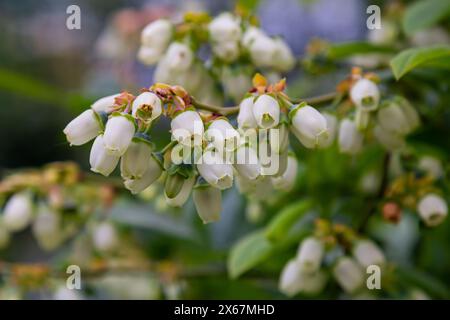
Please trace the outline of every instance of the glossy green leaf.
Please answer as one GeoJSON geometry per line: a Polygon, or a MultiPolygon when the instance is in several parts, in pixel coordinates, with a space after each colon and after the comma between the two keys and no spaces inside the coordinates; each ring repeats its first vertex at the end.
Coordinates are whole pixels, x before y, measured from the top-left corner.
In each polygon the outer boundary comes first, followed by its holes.
{"type": "Polygon", "coordinates": [[[450,57],[450,46],[439,45],[439,46],[416,48],[414,48],[403,51],[394,57],[390,62],[391,68],[397,80],[415,68],[429,64],[436,60],[444,59],[450,57]]]}
{"type": "Polygon", "coordinates": [[[414,3],[408,7],[405,13],[404,17],[402,21],[402,26],[405,33],[409,35],[420,30],[430,27],[437,23],[446,17],[450,15],[450,1],[442,0],[422,0],[414,3]]]}

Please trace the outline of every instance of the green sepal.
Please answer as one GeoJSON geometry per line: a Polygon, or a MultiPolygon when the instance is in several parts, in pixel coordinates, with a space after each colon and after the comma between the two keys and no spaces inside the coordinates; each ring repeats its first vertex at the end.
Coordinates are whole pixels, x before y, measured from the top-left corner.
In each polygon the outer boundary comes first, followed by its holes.
{"type": "Polygon", "coordinates": [[[299,104],[294,106],[290,109],[288,114],[289,122],[291,122],[293,117],[294,117],[297,111],[301,108],[307,106],[307,103],[304,101],[299,104]]]}
{"type": "Polygon", "coordinates": [[[134,117],[127,113],[119,112],[116,111],[111,114],[111,117],[123,116],[124,117],[131,122],[132,122],[135,128],[136,131],[138,128],[134,117]]]}
{"type": "Polygon", "coordinates": [[[155,144],[150,140],[150,136],[148,134],[141,132],[137,132],[132,139],[133,142],[139,142],[146,143],[153,151],[155,148],[155,144]]]}

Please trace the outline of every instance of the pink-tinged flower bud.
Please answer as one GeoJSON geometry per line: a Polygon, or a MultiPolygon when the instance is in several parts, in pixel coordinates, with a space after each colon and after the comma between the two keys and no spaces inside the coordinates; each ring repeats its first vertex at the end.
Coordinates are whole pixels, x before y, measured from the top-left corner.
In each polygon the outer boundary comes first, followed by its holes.
{"type": "Polygon", "coordinates": [[[280,117],[280,107],[278,101],[274,98],[267,94],[263,94],[257,98],[252,109],[253,109],[253,114],[255,119],[257,123],[260,128],[267,129],[275,127],[278,125],[280,117]]]}
{"type": "Polygon", "coordinates": [[[157,118],[162,114],[162,103],[159,97],[155,94],[151,92],[145,92],[136,97],[137,98],[133,101],[132,108],[132,116],[138,119],[142,120],[147,123],[151,122],[157,118]]]}
{"type": "Polygon", "coordinates": [[[310,273],[316,272],[320,267],[323,258],[324,252],[324,247],[322,242],[318,238],[310,237],[303,240],[298,249],[297,257],[297,261],[303,272],[310,273]]]}
{"type": "Polygon", "coordinates": [[[386,260],[384,255],[380,248],[373,242],[369,240],[360,240],[354,245],[353,250],[353,255],[357,261],[360,265],[366,268],[371,265],[375,265],[380,267],[384,266],[386,260]]]}
{"type": "Polygon", "coordinates": [[[366,111],[373,111],[377,109],[379,102],[380,98],[380,94],[379,90],[377,86],[373,81],[363,78],[355,83],[352,87],[350,91],[350,97],[352,101],[356,106],[356,107],[366,111]]]}
{"type": "Polygon", "coordinates": [[[239,113],[237,117],[238,127],[242,129],[256,128],[259,126],[258,125],[254,116],[253,111],[254,104],[253,103],[253,97],[248,97],[243,100],[240,104],[240,106],[239,113]]]}
{"type": "Polygon", "coordinates": [[[105,131],[103,137],[103,142],[108,154],[116,156],[122,156],[126,151],[131,142],[133,137],[135,133],[136,128],[134,120],[130,115],[126,114],[113,114],[106,124],[105,131]]]}
{"type": "Polygon", "coordinates": [[[99,135],[95,140],[93,144],[91,149],[89,163],[90,161],[91,170],[94,172],[99,173],[106,176],[113,172],[119,161],[120,157],[115,155],[110,155],[107,151],[104,144],[104,135],[99,135]]]}
{"type": "Polygon", "coordinates": [[[138,179],[142,177],[149,167],[152,156],[152,147],[149,141],[138,137],[134,137],[130,145],[127,150],[122,157],[120,166],[121,172],[122,177],[126,179],[138,179]]]}
{"type": "Polygon", "coordinates": [[[341,257],[333,268],[333,273],[334,277],[343,290],[350,294],[354,293],[363,286],[364,282],[364,272],[360,265],[355,261],[351,258],[347,257],[341,257]]]}
{"type": "Polygon", "coordinates": [[[153,155],[152,155],[149,160],[147,168],[143,175],[139,178],[129,178],[125,179],[124,184],[125,188],[131,191],[131,193],[135,194],[139,193],[143,191],[159,178],[163,172],[163,167],[159,160],[153,155]]]}
{"type": "Polygon", "coordinates": [[[84,144],[88,142],[97,136],[101,131],[101,122],[99,116],[91,109],[86,110],[68,124],[63,131],[67,139],[71,145],[80,145],[84,144]]]}
{"type": "Polygon", "coordinates": [[[341,153],[354,154],[358,153],[362,149],[363,137],[357,128],[354,122],[348,119],[341,120],[339,131],[338,141],[339,143],[339,148],[341,153]]]}
{"type": "Polygon", "coordinates": [[[220,153],[211,151],[207,151],[201,156],[201,161],[197,164],[197,168],[201,176],[212,186],[221,190],[230,188],[233,183],[233,169],[232,164],[224,160],[220,153]]]}
{"type": "Polygon", "coordinates": [[[28,192],[15,193],[9,200],[8,200],[4,209],[3,218],[3,226],[9,231],[15,232],[20,231],[24,229],[28,226],[31,221],[33,213],[33,206],[31,196],[28,192]]]}
{"type": "Polygon", "coordinates": [[[91,109],[98,113],[102,112],[106,112],[107,113],[111,112],[114,107],[115,103],[115,98],[121,95],[122,94],[118,93],[101,98],[96,101],[91,105],[91,109]]]}
{"type": "Polygon", "coordinates": [[[298,162],[295,156],[296,155],[290,154],[288,157],[287,167],[285,171],[281,176],[277,177],[272,177],[272,183],[275,189],[283,190],[284,191],[290,191],[293,187],[295,185],[298,169],[298,162]]]}
{"type": "Polygon", "coordinates": [[[217,221],[220,219],[220,214],[222,209],[221,202],[222,199],[220,190],[209,185],[199,185],[194,188],[193,193],[193,198],[196,209],[199,216],[204,224],[217,221]]]}
{"type": "Polygon", "coordinates": [[[441,197],[435,194],[428,194],[422,198],[421,198],[417,206],[417,210],[421,218],[427,226],[433,227],[438,225],[442,223],[445,219],[448,213],[448,207],[446,201],[441,197]]]}
{"type": "Polygon", "coordinates": [[[115,228],[111,223],[107,222],[103,222],[95,226],[93,230],[92,235],[93,244],[96,249],[101,252],[110,252],[117,248],[119,244],[119,238],[117,232],[115,228]]]}
{"type": "Polygon", "coordinates": [[[289,115],[291,119],[292,123],[291,129],[294,134],[306,148],[312,148],[323,147],[327,143],[328,137],[328,131],[326,118],[321,113],[311,106],[305,105],[299,105],[292,109],[289,115]]]}
{"type": "Polygon", "coordinates": [[[193,147],[197,146],[201,146],[203,141],[204,128],[202,120],[197,112],[189,110],[181,113],[175,116],[175,117],[171,122],[171,127],[172,139],[179,142],[184,145],[193,147]]]}

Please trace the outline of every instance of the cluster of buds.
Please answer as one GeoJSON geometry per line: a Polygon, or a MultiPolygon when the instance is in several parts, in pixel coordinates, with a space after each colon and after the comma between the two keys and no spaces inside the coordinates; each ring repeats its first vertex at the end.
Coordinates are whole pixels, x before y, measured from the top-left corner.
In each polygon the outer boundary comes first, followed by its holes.
{"type": "Polygon", "coordinates": [[[287,263],[281,273],[279,285],[279,290],[290,297],[301,293],[307,295],[316,295],[323,291],[329,279],[327,274],[331,273],[335,280],[346,293],[353,295],[361,291],[365,282],[365,268],[374,265],[383,268],[386,263],[385,256],[379,247],[371,240],[358,237],[353,230],[345,226],[337,224],[333,226],[324,220],[318,220],[316,234],[306,238],[300,243],[296,257],[287,263]]]}
{"type": "Polygon", "coordinates": [[[133,193],[140,193],[162,176],[164,180],[165,196],[168,205],[178,207],[186,203],[193,189],[193,197],[198,213],[205,223],[219,219],[221,208],[221,191],[230,188],[236,178],[240,192],[262,198],[274,188],[289,191],[294,185],[297,173],[297,160],[289,148],[289,132],[293,133],[306,148],[322,148],[330,145],[327,117],[306,103],[292,104],[284,91],[285,81],[270,86],[264,77],[258,74],[254,78],[253,88],[240,103],[239,108],[231,109],[239,112],[237,118],[238,128],[233,127],[229,119],[219,113],[227,113],[227,108],[215,107],[198,102],[181,87],[162,84],[155,84],[135,97],[128,93],[102,98],[68,124],[64,131],[70,144],[77,145],[96,138],[91,148],[90,163],[93,171],[107,176],[112,173],[120,161],[120,169],[125,187],[133,193]],[[171,119],[171,142],[162,150],[156,152],[147,132],[162,114],[171,119]]]}
{"type": "Polygon", "coordinates": [[[148,65],[157,64],[153,81],[182,86],[193,95],[204,102],[220,104],[223,97],[215,88],[219,82],[223,85],[225,96],[236,102],[242,99],[244,95],[251,87],[251,75],[258,71],[272,73],[287,72],[295,66],[295,59],[288,45],[280,38],[273,38],[267,35],[259,28],[255,26],[252,20],[227,12],[212,18],[205,13],[189,13],[185,15],[183,22],[175,24],[167,20],[158,20],[151,23],[143,29],[141,36],[141,46],[138,53],[139,60],[148,65]],[[196,54],[205,44],[210,46],[211,55],[202,61],[196,54]]]}
{"type": "Polygon", "coordinates": [[[350,113],[346,109],[348,115],[340,123],[338,137],[340,151],[343,153],[355,154],[361,151],[363,144],[365,138],[369,138],[373,136],[384,148],[390,151],[399,150],[405,146],[405,136],[414,131],[420,124],[419,116],[416,110],[411,106],[407,100],[401,97],[397,97],[381,100],[380,91],[376,83],[378,79],[372,74],[362,75],[361,70],[354,67],[351,77],[342,83],[340,88],[343,93],[348,93],[350,100],[346,101],[355,107],[354,113],[350,113]]]}
{"type": "Polygon", "coordinates": [[[88,218],[89,214],[94,211],[98,204],[99,200],[107,200],[104,195],[107,191],[94,185],[81,183],[81,173],[77,165],[73,163],[53,163],[40,170],[35,170],[12,174],[3,180],[0,184],[0,198],[5,202],[0,217],[0,248],[6,248],[10,240],[11,234],[21,231],[31,226],[31,230],[38,244],[43,250],[50,251],[57,249],[64,241],[75,234],[79,228],[81,222],[88,218]]]}

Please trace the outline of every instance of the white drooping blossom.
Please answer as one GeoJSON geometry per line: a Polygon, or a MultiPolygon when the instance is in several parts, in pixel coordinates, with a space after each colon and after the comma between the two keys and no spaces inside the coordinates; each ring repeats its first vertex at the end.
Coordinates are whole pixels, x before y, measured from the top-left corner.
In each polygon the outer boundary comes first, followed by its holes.
{"type": "Polygon", "coordinates": [[[235,61],[239,56],[240,52],[239,43],[237,42],[221,42],[214,45],[213,44],[212,50],[215,56],[219,57],[222,60],[229,63],[235,61]]]}
{"type": "Polygon", "coordinates": [[[233,183],[233,169],[232,164],[227,161],[225,161],[220,153],[211,151],[207,151],[202,155],[200,163],[197,164],[197,168],[201,176],[212,186],[221,190],[230,188],[233,183]]]}
{"type": "Polygon", "coordinates": [[[356,242],[353,248],[353,255],[358,263],[365,268],[371,265],[375,265],[380,267],[384,266],[386,260],[384,255],[380,248],[373,242],[369,240],[360,240],[356,242]]]}
{"type": "Polygon", "coordinates": [[[19,193],[14,194],[7,202],[4,209],[3,216],[3,226],[9,231],[15,232],[16,231],[20,231],[24,229],[28,226],[31,221],[33,214],[33,206],[31,196],[27,191],[24,191],[19,193]]]}
{"type": "Polygon", "coordinates": [[[379,103],[380,97],[380,93],[377,85],[373,81],[363,78],[355,83],[352,87],[350,91],[350,97],[353,103],[359,108],[366,111],[372,111],[377,109],[379,103]]]}
{"type": "Polygon", "coordinates": [[[299,265],[297,259],[292,259],[285,265],[280,276],[279,285],[279,290],[286,295],[290,297],[294,296],[299,293],[311,294],[312,295],[320,293],[323,289],[326,283],[327,278],[324,272],[320,271],[312,273],[305,273],[299,265]]]}
{"type": "Polygon", "coordinates": [[[168,68],[171,72],[183,72],[188,70],[192,65],[194,61],[194,55],[191,49],[187,45],[178,42],[174,42],[170,44],[165,55],[162,59],[160,63],[166,64],[168,68]]]}
{"type": "Polygon", "coordinates": [[[274,39],[276,48],[273,59],[273,67],[274,69],[282,72],[286,72],[292,69],[296,62],[295,58],[291,50],[284,40],[280,38],[274,39]]]}
{"type": "Polygon", "coordinates": [[[394,151],[403,148],[405,145],[405,141],[404,136],[384,129],[379,125],[376,125],[373,130],[373,133],[378,142],[384,147],[388,150],[394,151]]]}
{"type": "Polygon", "coordinates": [[[89,161],[92,171],[107,176],[113,172],[117,165],[119,161],[120,157],[118,156],[109,154],[105,146],[104,141],[104,135],[99,135],[95,140],[91,148],[89,161]]]}
{"type": "Polygon", "coordinates": [[[350,294],[354,293],[363,286],[365,278],[364,272],[360,265],[350,257],[341,257],[333,268],[333,273],[334,277],[343,290],[350,294]]]}
{"type": "Polygon", "coordinates": [[[55,249],[62,243],[63,239],[63,235],[61,222],[61,218],[59,214],[51,209],[46,205],[40,203],[36,217],[33,223],[32,228],[33,233],[39,244],[42,249],[50,251],[55,249]]]}
{"type": "Polygon", "coordinates": [[[271,38],[264,34],[262,34],[253,38],[250,44],[248,49],[253,63],[258,67],[263,68],[268,68],[274,66],[274,61],[278,48],[277,43],[271,38]]]}
{"type": "Polygon", "coordinates": [[[162,164],[157,160],[153,154],[149,159],[146,171],[144,173],[140,178],[126,178],[124,182],[125,188],[131,191],[131,193],[135,194],[139,193],[143,191],[159,178],[163,172],[162,164]]]}
{"type": "Polygon", "coordinates": [[[328,135],[328,130],[326,118],[321,113],[311,106],[305,105],[299,105],[292,109],[289,114],[292,124],[291,129],[294,134],[306,148],[312,148],[321,147],[327,143],[328,135]]]}
{"type": "Polygon", "coordinates": [[[148,65],[152,65],[157,63],[162,57],[164,53],[155,48],[143,46],[139,48],[137,55],[138,60],[144,64],[148,65]]]}
{"type": "Polygon", "coordinates": [[[278,154],[280,154],[285,153],[289,146],[289,130],[288,125],[284,122],[280,123],[277,127],[270,129],[269,128],[268,136],[270,145],[270,149],[273,153],[278,154]]]}
{"type": "Polygon", "coordinates": [[[442,223],[445,219],[448,213],[448,207],[446,202],[443,198],[436,194],[430,193],[421,198],[417,206],[417,210],[421,218],[427,226],[433,227],[438,225],[442,223]]]}
{"type": "Polygon", "coordinates": [[[188,146],[200,146],[203,141],[204,128],[202,120],[197,112],[191,110],[187,110],[177,115],[172,119],[171,124],[172,139],[181,143],[188,146]]]}
{"type": "Polygon", "coordinates": [[[420,157],[418,164],[418,168],[422,170],[435,179],[437,179],[441,178],[444,174],[444,169],[441,161],[437,158],[433,156],[427,155],[420,157]]]}
{"type": "Polygon", "coordinates": [[[257,128],[258,126],[254,115],[253,112],[254,103],[253,102],[254,98],[253,97],[249,97],[244,99],[243,99],[240,104],[239,112],[237,117],[238,127],[242,129],[257,128]]]}
{"type": "Polygon", "coordinates": [[[162,114],[162,103],[160,98],[155,94],[151,92],[145,92],[136,97],[132,104],[132,116],[138,119],[143,120],[147,122],[151,122],[157,118],[162,114]]]}
{"type": "Polygon", "coordinates": [[[241,43],[245,48],[249,49],[253,41],[257,38],[263,36],[265,36],[265,34],[261,29],[254,26],[249,26],[245,31],[241,39],[241,43]]]}
{"type": "Polygon", "coordinates": [[[121,95],[120,94],[120,93],[116,94],[110,95],[99,99],[92,104],[91,107],[96,113],[105,112],[107,113],[111,112],[114,107],[115,103],[115,98],[116,98],[121,95]]]}
{"type": "Polygon", "coordinates": [[[220,190],[209,185],[199,185],[194,188],[193,193],[193,198],[196,209],[199,216],[204,224],[217,221],[220,219],[220,214],[222,209],[221,202],[222,199],[220,190]]]}
{"type": "Polygon", "coordinates": [[[236,42],[240,40],[242,31],[241,32],[240,21],[238,17],[227,12],[219,15],[212,20],[209,24],[208,29],[210,38],[214,42],[226,42],[224,41],[236,42]]]}
{"type": "Polygon", "coordinates": [[[355,122],[349,119],[343,119],[340,124],[338,136],[338,141],[340,152],[345,153],[352,154],[356,154],[361,150],[363,141],[363,135],[359,131],[356,126],[355,122]]]}
{"type": "Polygon", "coordinates": [[[106,124],[105,131],[103,136],[103,140],[104,146],[108,154],[116,156],[122,156],[126,151],[131,142],[136,130],[135,121],[129,114],[121,113],[114,113],[111,117],[106,124]]]}
{"type": "Polygon", "coordinates": [[[92,233],[92,238],[93,244],[96,249],[101,252],[110,252],[117,248],[119,244],[119,239],[115,226],[108,222],[102,222],[94,227],[92,233]]]}
{"type": "Polygon", "coordinates": [[[295,184],[298,170],[298,163],[297,159],[294,154],[289,154],[288,158],[287,167],[285,171],[281,176],[277,177],[272,177],[272,183],[275,189],[277,189],[287,191],[291,190],[295,184]]]}
{"type": "Polygon", "coordinates": [[[88,142],[96,137],[102,130],[101,125],[101,121],[99,117],[93,109],[86,110],[74,119],[67,125],[63,131],[67,139],[71,145],[82,145],[88,142]]]}
{"type": "Polygon", "coordinates": [[[196,176],[192,176],[185,179],[183,179],[182,184],[177,193],[170,197],[169,197],[166,192],[165,195],[166,201],[169,206],[176,207],[180,207],[185,204],[189,197],[194,185],[196,180],[196,176]]]}
{"type": "Polygon", "coordinates": [[[121,177],[128,179],[138,179],[142,177],[149,167],[152,156],[152,147],[149,141],[139,137],[135,137],[132,141],[127,150],[124,154],[121,159],[120,167],[121,171],[121,177]]]}
{"type": "Polygon", "coordinates": [[[320,146],[323,148],[327,148],[332,145],[336,138],[337,133],[338,129],[338,121],[336,116],[328,112],[325,112],[321,114],[325,117],[327,123],[328,135],[326,141],[320,146]]]}
{"type": "Polygon", "coordinates": [[[263,129],[267,129],[275,127],[278,125],[280,118],[280,108],[279,104],[277,100],[271,96],[266,94],[263,94],[256,99],[252,108],[254,117],[259,127],[263,129]]]}
{"type": "Polygon", "coordinates": [[[225,150],[229,151],[233,151],[239,146],[240,136],[238,132],[228,121],[223,118],[219,118],[212,121],[205,133],[205,139],[217,148],[221,153],[225,150]]]}
{"type": "Polygon", "coordinates": [[[300,245],[298,249],[297,257],[297,261],[303,272],[311,273],[315,272],[319,269],[322,262],[323,257],[324,253],[324,246],[322,242],[318,239],[314,237],[310,237],[303,240],[300,245]]]}
{"type": "Polygon", "coordinates": [[[381,108],[378,112],[377,115],[378,124],[385,130],[391,132],[395,134],[404,135],[408,134],[414,130],[418,126],[418,122],[419,122],[417,113],[415,109],[407,103],[400,103],[392,102],[381,108]]]}
{"type": "Polygon", "coordinates": [[[163,53],[167,48],[172,38],[173,31],[174,27],[170,21],[162,19],[160,19],[151,23],[144,28],[141,34],[141,46],[138,56],[141,61],[147,64],[153,64],[157,62],[161,57],[163,53]],[[151,55],[149,50],[153,51],[151,55]]]}
{"type": "Polygon", "coordinates": [[[261,169],[260,163],[258,157],[257,151],[247,145],[241,145],[236,151],[236,155],[234,167],[239,174],[247,179],[252,180],[256,179],[260,175],[261,169]]]}

